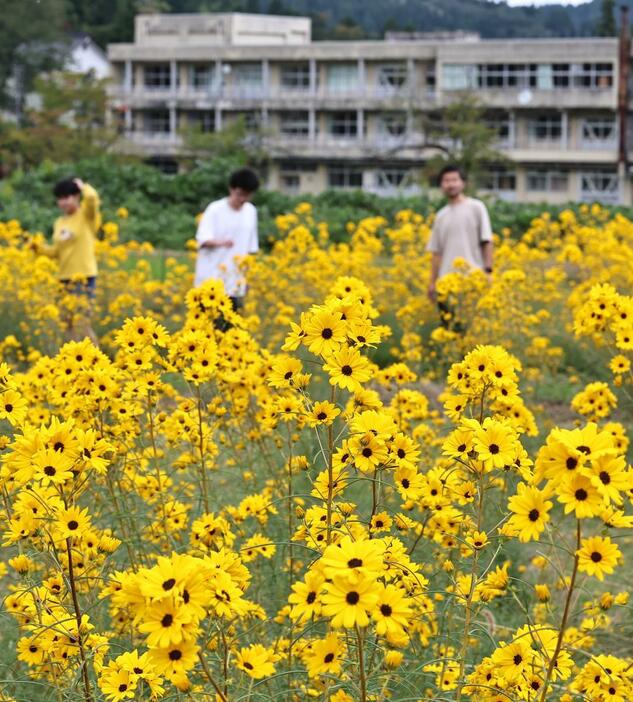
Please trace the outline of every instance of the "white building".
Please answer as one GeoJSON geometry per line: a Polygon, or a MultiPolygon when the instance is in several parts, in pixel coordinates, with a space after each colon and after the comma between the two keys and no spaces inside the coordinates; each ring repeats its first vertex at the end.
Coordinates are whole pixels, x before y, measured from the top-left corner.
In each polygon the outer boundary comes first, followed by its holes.
{"type": "Polygon", "coordinates": [[[326,188],[360,188],[388,195],[406,187],[435,152],[423,147],[425,136],[420,125],[465,92],[474,92],[488,109],[487,122],[498,131],[498,146],[512,163],[504,169],[491,165],[487,187],[504,198],[531,201],[597,200],[631,203],[629,181],[618,168],[618,40],[612,38],[481,40],[471,34],[393,35],[388,41],[311,41],[309,18],[230,14],[138,15],[133,43],[109,45],[108,54],[113,70],[111,92],[112,116],[124,136],[123,147],[175,169],[183,151],[182,128],[196,124],[204,131],[214,132],[241,115],[250,124],[264,127],[273,161],[268,186],[288,192],[318,192],[326,188]]]}

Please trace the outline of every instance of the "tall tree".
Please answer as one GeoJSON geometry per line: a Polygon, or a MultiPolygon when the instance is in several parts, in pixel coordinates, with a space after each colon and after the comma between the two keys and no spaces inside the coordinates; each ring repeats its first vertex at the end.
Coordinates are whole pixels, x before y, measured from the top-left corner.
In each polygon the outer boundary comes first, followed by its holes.
{"type": "Polygon", "coordinates": [[[0,105],[13,111],[20,121],[23,112],[25,97],[30,90],[36,75],[43,70],[47,70],[61,66],[66,56],[69,45],[65,32],[65,0],[47,0],[43,3],[36,0],[3,0],[0,18],[0,105]]]}
{"type": "Polygon", "coordinates": [[[602,0],[601,11],[598,27],[598,36],[615,36],[616,32],[616,26],[614,14],[615,2],[614,0],[602,0]]]}
{"type": "Polygon", "coordinates": [[[423,174],[432,181],[443,166],[449,163],[461,167],[468,175],[469,189],[475,191],[480,186],[487,168],[492,164],[505,168],[509,161],[506,156],[495,147],[500,138],[498,131],[487,124],[485,108],[472,93],[464,93],[453,102],[435,113],[422,115],[412,131],[413,137],[403,140],[395,147],[386,152],[382,149],[375,155],[384,159],[388,155],[395,158],[401,152],[417,151],[426,161],[423,174]],[[415,134],[421,135],[418,139],[415,134]]]}
{"type": "Polygon", "coordinates": [[[55,73],[36,78],[34,85],[41,102],[39,108],[26,111],[24,125],[0,124],[0,161],[10,170],[17,167],[24,168],[32,167],[47,159],[56,162],[65,162],[99,155],[110,148],[116,140],[116,134],[104,124],[107,100],[104,82],[96,80],[89,74],[55,73]]]}

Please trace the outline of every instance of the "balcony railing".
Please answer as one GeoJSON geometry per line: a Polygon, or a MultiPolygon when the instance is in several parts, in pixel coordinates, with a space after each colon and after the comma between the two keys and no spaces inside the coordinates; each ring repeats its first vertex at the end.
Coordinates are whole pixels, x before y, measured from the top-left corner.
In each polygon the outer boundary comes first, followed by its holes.
{"type": "Polygon", "coordinates": [[[283,99],[347,100],[358,99],[385,101],[393,100],[402,101],[419,101],[421,94],[426,102],[433,102],[436,98],[435,92],[427,90],[416,92],[407,87],[393,88],[389,86],[371,85],[348,86],[337,88],[321,85],[313,89],[309,87],[294,87],[279,85],[269,85],[217,84],[213,83],[207,86],[196,86],[189,84],[180,85],[175,88],[170,86],[152,87],[137,85],[130,90],[121,84],[110,86],[108,93],[118,99],[132,98],[143,99],[174,100],[178,99],[256,101],[283,99]]]}

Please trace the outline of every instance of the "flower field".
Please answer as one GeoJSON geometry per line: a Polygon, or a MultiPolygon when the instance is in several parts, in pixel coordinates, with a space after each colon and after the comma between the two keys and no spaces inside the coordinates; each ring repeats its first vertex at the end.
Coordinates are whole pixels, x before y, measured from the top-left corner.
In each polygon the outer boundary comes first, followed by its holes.
{"type": "Polygon", "coordinates": [[[163,255],[140,243],[120,243],[128,212],[107,223],[98,246],[100,273],[93,321],[101,348],[84,341],[63,342],[63,322],[77,301],[59,294],[54,263],[33,253],[41,234],[25,232],[17,221],[0,223],[0,473],[2,484],[0,583],[2,598],[0,702],[190,701],[251,702],[268,700],[506,702],[628,702],[633,699],[633,624],[629,591],[633,570],[633,471],[627,459],[633,422],[633,222],[595,206],[536,219],[520,238],[497,232],[494,274],[458,272],[441,279],[437,291],[454,312],[445,328],[427,296],[431,220],[406,209],[389,222],[379,216],[348,225],[348,242],[331,244],[327,224],[314,221],[308,204],[278,219],[270,250],[243,264],[249,290],[242,317],[234,313],[220,285],[211,281],[192,291],[191,253],[163,255]]]}

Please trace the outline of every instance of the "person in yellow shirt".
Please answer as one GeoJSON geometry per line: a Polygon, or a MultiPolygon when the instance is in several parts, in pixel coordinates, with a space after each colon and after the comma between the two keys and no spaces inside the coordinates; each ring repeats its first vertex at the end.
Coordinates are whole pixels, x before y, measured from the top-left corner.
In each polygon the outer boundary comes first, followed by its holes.
{"type": "Polygon", "coordinates": [[[59,279],[66,293],[73,297],[73,304],[69,306],[65,320],[67,337],[72,340],[79,340],[88,337],[97,345],[98,341],[90,322],[96,287],[97,267],[95,251],[95,241],[102,222],[99,197],[95,189],[80,179],[76,178],[59,181],[54,188],[54,194],[62,214],[54,223],[54,230],[51,245],[38,246],[38,251],[58,261],[59,267],[59,279]]]}

